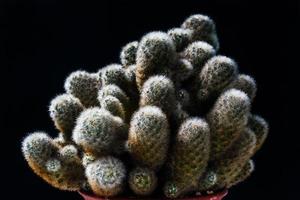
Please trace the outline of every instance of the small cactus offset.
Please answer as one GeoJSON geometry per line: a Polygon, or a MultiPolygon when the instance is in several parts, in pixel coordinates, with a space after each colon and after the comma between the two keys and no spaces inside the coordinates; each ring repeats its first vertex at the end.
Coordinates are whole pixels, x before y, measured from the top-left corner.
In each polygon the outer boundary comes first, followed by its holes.
{"type": "Polygon", "coordinates": [[[126,44],[121,50],[119,63],[107,65],[96,72],[76,71],[70,74],[65,81],[64,86],[66,93],[57,96],[50,102],[49,114],[59,132],[54,139],[44,132],[36,132],[27,136],[22,143],[22,151],[25,159],[34,172],[48,183],[62,190],[79,191],[103,197],[134,195],[139,199],[162,195],[172,199],[187,195],[212,193],[232,187],[247,179],[254,171],[253,155],[261,148],[267,137],[269,129],[268,124],[262,117],[251,113],[251,106],[257,93],[257,83],[251,76],[239,73],[239,66],[233,59],[218,54],[219,42],[214,21],[207,16],[196,14],[187,18],[180,27],[173,28],[166,32],[157,31],[148,33],[139,40],[126,44]]]}
{"type": "Polygon", "coordinates": [[[157,185],[157,177],[155,171],[151,170],[152,169],[137,167],[130,172],[128,179],[129,185],[133,192],[138,195],[143,195],[143,196],[151,194],[155,189],[157,185]]]}

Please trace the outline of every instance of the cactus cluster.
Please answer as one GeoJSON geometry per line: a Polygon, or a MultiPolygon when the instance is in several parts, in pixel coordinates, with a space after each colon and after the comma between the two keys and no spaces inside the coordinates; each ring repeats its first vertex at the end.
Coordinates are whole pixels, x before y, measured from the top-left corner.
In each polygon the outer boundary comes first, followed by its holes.
{"type": "Polygon", "coordinates": [[[54,98],[49,105],[50,116],[59,132],[55,139],[43,132],[35,132],[25,138],[22,145],[24,157],[34,172],[56,188],[72,191],[82,191],[105,197],[133,194],[140,196],[148,196],[162,194],[170,198],[177,198],[188,194],[214,192],[231,187],[245,180],[254,171],[253,155],[260,149],[268,134],[268,124],[263,118],[251,113],[251,105],[257,89],[254,79],[247,75],[239,73],[238,65],[233,59],[217,54],[219,46],[215,24],[209,17],[199,14],[188,17],[179,28],[173,28],[166,32],[155,31],[147,34],[138,41],[130,42],[121,49],[120,64],[111,64],[93,73],[78,71],[71,73],[65,81],[65,93],[54,98]]]}

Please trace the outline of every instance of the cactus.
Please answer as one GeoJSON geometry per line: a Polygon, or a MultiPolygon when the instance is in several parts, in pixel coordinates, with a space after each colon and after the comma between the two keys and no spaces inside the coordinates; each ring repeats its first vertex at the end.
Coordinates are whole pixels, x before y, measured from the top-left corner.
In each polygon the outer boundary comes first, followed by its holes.
{"type": "Polygon", "coordinates": [[[190,30],[192,30],[192,34],[191,36],[192,40],[198,40],[207,42],[210,44],[217,50],[219,49],[219,43],[217,35],[216,30],[215,24],[212,19],[207,16],[206,16],[199,14],[195,14],[197,15],[193,15],[186,19],[182,25],[182,28],[190,30]]]}
{"type": "Polygon", "coordinates": [[[212,46],[205,42],[199,41],[191,43],[183,52],[183,57],[185,58],[192,64],[195,71],[195,74],[201,70],[206,61],[216,54],[216,52],[215,50],[212,46]]]}
{"type": "Polygon", "coordinates": [[[101,85],[100,79],[98,74],[93,74],[83,71],[78,71],[71,73],[66,80],[64,85],[66,92],[76,97],[81,101],[82,105],[86,107],[90,107],[97,106],[98,104],[97,98],[99,87],[100,89],[101,85]]]}
{"type": "Polygon", "coordinates": [[[237,77],[237,66],[235,62],[231,59],[224,56],[216,56],[212,58],[205,64],[205,65],[201,71],[198,78],[199,78],[199,87],[197,95],[200,101],[206,100],[207,99],[214,94],[220,92],[237,77]]]}
{"type": "Polygon", "coordinates": [[[24,139],[22,146],[22,150],[25,158],[29,165],[33,170],[33,171],[47,182],[53,186],[62,190],[66,190],[73,191],[80,189],[84,180],[84,170],[81,164],[80,160],[75,157],[72,159],[63,159],[66,152],[62,149],[55,145],[52,139],[46,133],[40,132],[35,132],[24,139]]]}
{"type": "Polygon", "coordinates": [[[242,75],[238,75],[234,81],[230,84],[229,84],[228,88],[234,88],[242,91],[246,93],[251,100],[253,100],[256,94],[257,89],[255,80],[250,76],[248,75],[240,74],[242,75]]]}
{"type": "Polygon", "coordinates": [[[257,115],[250,115],[248,122],[248,127],[253,131],[256,136],[257,142],[256,141],[256,146],[254,152],[257,152],[262,146],[266,139],[268,135],[269,129],[268,123],[261,117],[257,115]]]}
{"type": "Polygon", "coordinates": [[[242,133],[240,136],[234,143],[222,156],[223,157],[216,160],[213,162],[212,167],[216,173],[218,178],[217,187],[221,188],[228,187],[230,186],[233,179],[239,174],[243,167],[251,157],[254,153],[254,150],[256,146],[256,137],[254,133],[250,129],[246,128],[242,133]]]}
{"type": "Polygon", "coordinates": [[[104,98],[100,103],[101,108],[105,109],[115,116],[117,116],[123,119],[124,121],[125,117],[125,111],[123,106],[121,102],[116,97],[110,96],[108,96],[104,98]]]}
{"type": "Polygon", "coordinates": [[[192,35],[192,31],[187,29],[178,28],[174,28],[170,30],[169,29],[168,34],[171,38],[172,39],[175,46],[177,52],[179,52],[181,51],[190,43],[192,35]]]}
{"type": "Polygon", "coordinates": [[[199,14],[188,17],[181,26],[169,29],[167,33],[157,31],[146,34],[139,40],[129,43],[122,48],[120,55],[120,63],[107,65],[96,73],[89,73],[85,71],[75,71],[68,76],[64,85],[66,93],[59,95],[52,100],[49,107],[50,116],[60,133],[53,139],[43,132],[35,132],[24,139],[22,149],[25,159],[36,174],[53,186],[63,190],[80,191],[106,198],[121,195],[136,195],[138,199],[162,195],[171,198],[176,198],[196,194],[204,195],[232,187],[247,179],[254,169],[253,156],[261,147],[265,141],[269,130],[267,122],[259,116],[252,114],[250,108],[256,94],[257,87],[254,79],[246,74],[239,74],[238,66],[234,60],[225,56],[217,55],[219,47],[215,24],[211,18],[199,14]]]}
{"type": "Polygon", "coordinates": [[[126,175],[126,170],[124,164],[118,159],[110,156],[108,157],[103,157],[87,165],[85,173],[89,184],[93,192],[98,195],[101,196],[107,197],[114,196],[122,192],[124,187],[126,175]]]}
{"type": "Polygon", "coordinates": [[[172,74],[172,80],[174,81],[175,85],[180,87],[182,83],[182,82],[187,80],[193,75],[193,71],[194,69],[192,64],[186,59],[180,59],[176,64],[173,70],[171,76],[172,74]]]}
{"type": "Polygon", "coordinates": [[[178,133],[176,136],[175,143],[171,153],[170,161],[167,164],[168,169],[169,173],[169,182],[175,184],[177,188],[175,193],[172,193],[173,187],[169,188],[173,184],[167,184],[165,188],[165,192],[166,196],[171,197],[177,197],[183,194],[192,188],[195,183],[199,180],[201,176],[204,172],[208,163],[210,146],[210,137],[208,124],[204,120],[197,118],[190,118],[183,123],[179,129],[178,133]]]}
{"type": "Polygon", "coordinates": [[[97,155],[105,155],[113,151],[113,146],[115,142],[118,137],[119,125],[118,118],[114,117],[111,113],[103,109],[95,108],[90,108],[81,113],[77,121],[77,125],[74,129],[73,135],[73,139],[75,143],[83,148],[85,152],[97,155]]]}
{"type": "Polygon", "coordinates": [[[55,124],[55,125],[61,132],[63,137],[66,141],[70,141],[70,140],[72,136],[72,132],[75,125],[76,120],[79,115],[83,110],[84,109],[82,105],[79,100],[71,95],[67,94],[63,94],[58,96],[51,101],[49,108],[50,115],[55,124]]]}
{"type": "Polygon", "coordinates": [[[101,70],[101,78],[102,84],[103,86],[107,85],[111,85],[114,84],[118,86],[122,89],[124,90],[127,89],[128,81],[127,83],[126,75],[125,71],[122,65],[116,64],[112,64],[105,67],[101,70]]]}
{"type": "Polygon", "coordinates": [[[235,89],[232,89],[225,92],[220,96],[211,110],[207,115],[207,119],[211,129],[211,141],[212,143],[210,160],[218,159],[234,142],[240,135],[247,125],[250,107],[250,102],[249,98],[245,93],[235,89]]]}
{"type": "Polygon", "coordinates": [[[136,61],[136,54],[138,46],[138,41],[134,41],[129,43],[122,48],[120,55],[120,60],[123,66],[127,67],[131,65],[134,65],[136,61]]]}
{"type": "Polygon", "coordinates": [[[171,114],[174,109],[176,105],[176,101],[175,90],[173,83],[171,80],[164,76],[153,76],[147,80],[143,86],[142,90],[141,91],[140,102],[140,106],[148,106],[146,105],[156,106],[162,109],[165,113],[170,114],[171,114]]]}
{"type": "Polygon", "coordinates": [[[137,51],[136,60],[137,69],[136,70],[136,81],[139,89],[141,88],[146,80],[152,75],[159,73],[163,73],[167,76],[168,72],[166,72],[170,66],[174,63],[176,54],[175,46],[172,40],[166,33],[160,32],[151,32],[146,35],[142,38],[137,51]]]}
{"type": "Polygon", "coordinates": [[[233,178],[228,185],[228,187],[231,187],[236,185],[246,180],[253,172],[255,168],[255,165],[253,160],[249,160],[243,167],[239,173],[238,174],[238,175],[233,178]]]}
{"type": "Polygon", "coordinates": [[[139,195],[143,195],[143,196],[151,194],[155,189],[157,185],[157,178],[155,173],[153,170],[146,168],[137,167],[130,172],[128,180],[129,184],[130,187],[135,194],[139,195]]]}
{"type": "Polygon", "coordinates": [[[197,190],[201,192],[207,192],[209,191],[217,184],[218,180],[217,174],[213,171],[207,170],[204,175],[200,178],[200,180],[197,185],[197,190]]]}
{"type": "Polygon", "coordinates": [[[146,106],[139,109],[134,115],[131,120],[128,138],[128,145],[129,151],[135,161],[136,161],[143,166],[149,167],[151,169],[156,170],[160,168],[164,162],[166,158],[168,149],[169,137],[169,126],[167,118],[165,114],[158,107],[150,106],[146,106]]]}

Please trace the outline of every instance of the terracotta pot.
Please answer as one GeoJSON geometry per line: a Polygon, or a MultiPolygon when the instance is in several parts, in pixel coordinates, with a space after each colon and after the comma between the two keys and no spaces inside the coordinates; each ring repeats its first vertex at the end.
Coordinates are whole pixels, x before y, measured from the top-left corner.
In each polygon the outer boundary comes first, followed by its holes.
{"type": "MultiPolygon", "coordinates": [[[[167,200],[167,198],[157,198],[153,199],[145,198],[132,197],[124,198],[121,197],[117,198],[103,198],[94,196],[80,192],[79,191],[80,195],[85,199],[83,200],[144,200],[167,200]]],[[[193,197],[181,198],[177,200],[222,200],[227,194],[227,190],[223,190],[225,191],[214,194],[202,196],[197,196],[193,197]]]]}

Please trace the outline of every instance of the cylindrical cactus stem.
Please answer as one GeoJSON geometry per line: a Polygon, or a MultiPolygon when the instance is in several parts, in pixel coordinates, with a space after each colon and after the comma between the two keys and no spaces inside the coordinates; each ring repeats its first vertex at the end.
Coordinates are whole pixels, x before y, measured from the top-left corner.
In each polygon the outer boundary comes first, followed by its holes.
{"type": "Polygon", "coordinates": [[[189,61],[192,65],[194,68],[194,73],[196,74],[201,71],[202,67],[203,67],[207,60],[214,56],[216,53],[213,47],[207,43],[205,42],[199,41],[191,43],[183,52],[183,57],[189,61]]]}
{"type": "Polygon", "coordinates": [[[168,34],[161,32],[152,32],[147,34],[142,38],[137,51],[136,60],[137,69],[136,70],[136,80],[138,88],[141,89],[144,83],[148,78],[154,74],[166,73],[165,71],[173,64],[175,60],[176,54],[175,46],[172,40],[168,34]]]}
{"type": "Polygon", "coordinates": [[[65,141],[70,141],[70,140],[72,136],[72,131],[75,125],[76,121],[77,118],[84,108],[79,100],[73,96],[69,94],[63,94],[56,97],[52,100],[50,104],[49,109],[50,116],[54,122],[56,127],[60,130],[65,141]]]}
{"type": "Polygon", "coordinates": [[[238,175],[233,178],[228,185],[228,189],[229,188],[238,184],[244,181],[248,178],[249,178],[251,174],[252,174],[255,169],[255,165],[253,160],[249,160],[238,174],[238,175]]]}
{"type": "Polygon", "coordinates": [[[247,124],[250,108],[250,100],[248,96],[243,92],[235,89],[231,89],[221,94],[208,114],[207,119],[211,129],[211,151],[210,160],[214,160],[220,157],[234,142],[238,138],[245,128],[247,124]]]}
{"type": "Polygon", "coordinates": [[[149,105],[152,106],[156,106],[160,108],[169,116],[171,116],[171,115],[174,110],[176,106],[177,101],[176,100],[175,90],[173,82],[168,78],[164,76],[158,75],[150,77],[146,82],[145,82],[141,91],[140,100],[140,105],[141,107],[149,105]]]}
{"type": "Polygon", "coordinates": [[[122,104],[124,108],[126,115],[127,115],[126,118],[130,116],[131,112],[132,112],[133,106],[131,106],[130,100],[131,100],[127,95],[121,88],[116,85],[112,84],[113,85],[107,85],[102,87],[98,94],[98,101],[100,102],[108,96],[112,96],[118,99],[122,104]]]}
{"type": "Polygon", "coordinates": [[[164,163],[166,158],[169,144],[169,136],[170,134],[168,121],[166,116],[159,107],[150,106],[146,106],[141,108],[134,114],[130,123],[130,127],[129,132],[127,146],[128,146],[128,150],[133,158],[140,166],[144,166],[154,170],[158,170],[164,163]]]}
{"type": "Polygon", "coordinates": [[[168,34],[171,38],[172,39],[175,46],[177,52],[179,52],[183,50],[191,41],[192,33],[192,31],[188,29],[178,28],[173,28],[168,31],[168,34]]]}
{"type": "MultiPolygon", "coordinates": [[[[70,159],[66,160],[62,158],[64,158],[60,153],[59,147],[55,145],[52,139],[46,134],[42,132],[36,132],[26,137],[23,142],[22,147],[23,154],[26,160],[35,173],[42,178],[48,183],[57,188],[63,190],[75,191],[80,189],[84,180],[84,171],[80,161],[78,157],[72,157],[75,159],[70,159]]],[[[63,151],[65,156],[67,152],[63,151]]]]}
{"type": "Polygon", "coordinates": [[[195,186],[204,172],[208,163],[210,147],[210,133],[208,124],[202,119],[198,118],[190,118],[185,121],[180,127],[177,135],[176,136],[175,143],[172,150],[170,159],[167,164],[167,169],[169,173],[169,181],[177,186],[176,192],[172,193],[170,190],[170,186],[168,183],[165,187],[165,196],[172,198],[176,198],[181,195],[190,190],[195,186]]]}
{"type": "Polygon", "coordinates": [[[269,129],[268,123],[261,117],[257,115],[250,115],[248,122],[248,127],[255,133],[256,137],[257,140],[256,145],[254,152],[256,153],[262,146],[266,139],[268,135],[269,129]]]}
{"type": "Polygon", "coordinates": [[[197,96],[200,101],[204,101],[208,99],[212,96],[215,96],[222,92],[222,90],[232,82],[237,76],[238,72],[238,68],[236,63],[231,59],[227,57],[223,56],[216,56],[208,60],[208,61],[204,66],[197,78],[196,78],[198,82],[199,87],[198,88],[197,96]]]}
{"type": "Polygon", "coordinates": [[[115,143],[122,133],[120,133],[120,123],[123,123],[121,119],[117,117],[115,117],[109,112],[103,109],[95,107],[96,108],[91,108],[86,110],[82,112],[78,119],[75,127],[73,133],[73,139],[76,144],[83,148],[84,151],[95,155],[105,155],[112,152],[115,143]]]}
{"type": "Polygon", "coordinates": [[[93,192],[97,195],[104,197],[108,197],[115,196],[119,194],[123,191],[125,183],[126,174],[126,170],[124,165],[119,159],[109,156],[105,157],[102,157],[98,159],[92,163],[88,165],[86,169],[86,173],[85,173],[88,180],[88,182],[93,192]]]}
{"type": "Polygon", "coordinates": [[[126,77],[126,73],[125,70],[122,65],[116,64],[111,64],[101,69],[101,78],[102,84],[103,86],[107,85],[111,85],[113,84],[119,86],[122,90],[126,91],[129,90],[128,85],[129,84],[126,77]]]}
{"type": "Polygon", "coordinates": [[[182,28],[192,30],[192,35],[191,37],[193,41],[204,41],[210,43],[217,51],[219,48],[219,42],[217,36],[215,24],[213,20],[207,16],[199,14],[198,14],[190,16],[186,19],[182,25],[182,28]]]}
{"type": "Polygon", "coordinates": [[[215,189],[220,189],[226,187],[228,187],[230,184],[239,173],[251,157],[253,155],[256,144],[256,137],[254,133],[250,129],[246,128],[240,135],[240,136],[228,150],[223,154],[221,158],[213,162],[212,163],[213,169],[216,173],[218,177],[218,182],[216,185],[219,187],[215,189]]]}
{"type": "Polygon", "coordinates": [[[130,101],[128,96],[127,95],[121,88],[116,85],[112,84],[113,85],[107,85],[102,87],[98,94],[98,101],[101,102],[105,97],[110,96],[116,97],[116,98],[120,100],[120,101],[125,107],[125,109],[127,109],[126,106],[129,106],[129,101],[130,101]]]}
{"type": "Polygon", "coordinates": [[[125,70],[125,72],[127,80],[129,83],[131,87],[136,87],[136,65],[135,64],[128,66],[125,70]]]}
{"type": "Polygon", "coordinates": [[[71,73],[66,80],[64,86],[67,93],[71,94],[79,99],[83,106],[87,107],[91,107],[96,106],[99,104],[97,100],[98,90],[100,89],[101,85],[100,79],[98,74],[94,73],[90,73],[83,71],[76,71],[72,73],[71,73]]]}
{"type": "Polygon", "coordinates": [[[179,59],[177,63],[175,65],[174,69],[172,71],[172,79],[177,87],[179,87],[180,86],[182,82],[187,80],[193,75],[194,69],[191,63],[186,59],[179,59]]]}
{"type": "Polygon", "coordinates": [[[110,96],[108,96],[103,99],[102,100],[100,103],[101,108],[102,108],[110,112],[112,115],[117,116],[124,120],[125,120],[125,111],[122,103],[116,97],[110,96]]]}
{"type": "Polygon", "coordinates": [[[75,162],[81,161],[80,160],[79,153],[77,148],[73,145],[67,145],[63,147],[62,147],[59,152],[60,158],[66,162],[70,163],[75,162]]]}
{"type": "Polygon", "coordinates": [[[126,68],[131,65],[134,65],[136,62],[136,54],[138,46],[138,42],[136,40],[125,45],[122,49],[120,55],[120,60],[123,66],[126,68]]]}
{"type": "Polygon", "coordinates": [[[156,189],[157,183],[157,177],[155,171],[152,170],[148,168],[141,167],[137,167],[133,169],[129,174],[128,182],[131,189],[135,194],[145,196],[145,195],[149,195],[156,189]]]}
{"type": "Polygon", "coordinates": [[[236,79],[230,84],[229,85],[226,89],[233,88],[240,90],[246,93],[251,100],[253,100],[256,94],[257,89],[255,80],[250,76],[249,75],[239,74],[236,79]]]}
{"type": "Polygon", "coordinates": [[[203,192],[207,192],[212,190],[217,182],[218,176],[217,178],[217,174],[213,171],[211,170],[207,170],[200,179],[200,181],[199,181],[196,189],[198,189],[196,190],[202,193],[203,192]]]}

